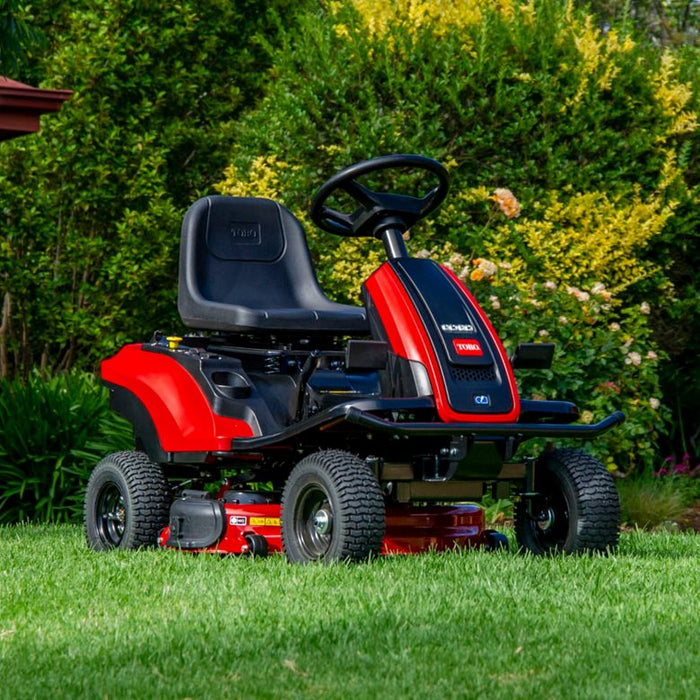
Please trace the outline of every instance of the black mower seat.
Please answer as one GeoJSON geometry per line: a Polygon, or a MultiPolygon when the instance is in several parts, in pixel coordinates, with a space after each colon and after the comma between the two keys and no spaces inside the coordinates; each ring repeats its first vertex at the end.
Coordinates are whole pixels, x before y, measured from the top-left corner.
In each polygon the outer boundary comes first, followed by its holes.
{"type": "Polygon", "coordinates": [[[180,250],[178,309],[184,324],[190,328],[233,332],[284,331],[288,333],[327,333],[355,335],[369,332],[364,308],[334,303],[325,296],[317,282],[302,226],[289,210],[269,199],[209,196],[196,201],[186,213],[182,227],[180,250]]]}

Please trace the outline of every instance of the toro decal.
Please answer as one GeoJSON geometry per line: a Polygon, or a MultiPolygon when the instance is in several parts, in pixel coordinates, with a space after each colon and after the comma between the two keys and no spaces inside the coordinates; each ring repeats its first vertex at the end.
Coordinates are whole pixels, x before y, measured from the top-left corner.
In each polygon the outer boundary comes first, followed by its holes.
{"type": "Polygon", "coordinates": [[[479,342],[473,339],[453,339],[453,345],[457,354],[461,356],[483,356],[483,350],[479,342]]]}

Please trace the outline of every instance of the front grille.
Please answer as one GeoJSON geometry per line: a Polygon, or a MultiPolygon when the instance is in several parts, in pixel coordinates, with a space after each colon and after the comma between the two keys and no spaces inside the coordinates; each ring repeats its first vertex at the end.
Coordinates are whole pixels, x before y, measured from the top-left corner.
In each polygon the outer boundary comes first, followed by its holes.
{"type": "Polygon", "coordinates": [[[451,367],[450,370],[453,381],[460,382],[495,382],[497,379],[495,369],[492,365],[481,367],[451,367]]]}

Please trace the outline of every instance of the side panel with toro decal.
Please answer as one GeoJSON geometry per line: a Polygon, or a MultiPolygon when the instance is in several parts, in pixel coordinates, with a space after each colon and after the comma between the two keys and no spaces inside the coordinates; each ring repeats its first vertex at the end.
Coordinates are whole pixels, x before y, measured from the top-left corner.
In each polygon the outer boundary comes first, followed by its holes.
{"type": "Polygon", "coordinates": [[[375,337],[389,342],[395,354],[410,361],[421,363],[426,369],[432,387],[439,416],[445,422],[471,421],[490,422],[517,422],[520,409],[516,384],[506,353],[495,331],[471,294],[450,271],[429,260],[409,258],[397,258],[385,263],[370,277],[364,288],[365,295],[369,297],[370,319],[375,337]]]}

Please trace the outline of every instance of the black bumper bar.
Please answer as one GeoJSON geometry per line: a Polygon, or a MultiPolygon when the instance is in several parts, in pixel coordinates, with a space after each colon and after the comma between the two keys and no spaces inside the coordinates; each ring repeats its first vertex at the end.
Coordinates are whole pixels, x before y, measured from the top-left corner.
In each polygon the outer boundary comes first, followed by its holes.
{"type": "Polygon", "coordinates": [[[432,400],[425,398],[409,399],[367,399],[339,405],[318,414],[310,419],[293,424],[272,435],[233,439],[231,453],[215,453],[220,457],[296,441],[304,435],[318,431],[325,432],[348,425],[367,430],[410,436],[478,435],[525,438],[538,437],[567,437],[583,439],[596,437],[624,421],[625,415],[618,410],[596,424],[546,423],[485,423],[399,422],[377,416],[375,412],[416,411],[432,407],[432,400]]]}
{"type": "Polygon", "coordinates": [[[435,436],[451,434],[477,434],[501,437],[515,436],[526,437],[553,437],[592,438],[602,434],[625,420],[624,414],[617,410],[598,423],[592,424],[507,423],[447,423],[425,422],[396,422],[381,418],[369,412],[350,406],[346,410],[345,421],[372,430],[383,431],[401,435],[414,435],[435,436]]]}

